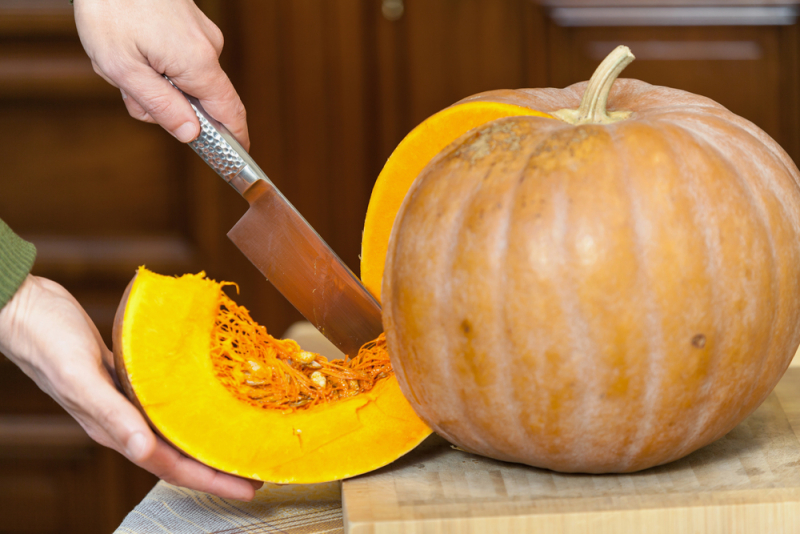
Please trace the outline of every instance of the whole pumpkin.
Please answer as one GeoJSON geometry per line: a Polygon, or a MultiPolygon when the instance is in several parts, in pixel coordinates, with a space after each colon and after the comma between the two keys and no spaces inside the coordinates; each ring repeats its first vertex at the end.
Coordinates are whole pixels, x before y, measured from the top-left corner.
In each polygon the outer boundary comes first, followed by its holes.
{"type": "Polygon", "coordinates": [[[509,102],[542,113],[492,120],[462,136],[433,158],[407,191],[392,192],[404,200],[391,231],[381,289],[388,346],[401,389],[421,418],[441,435],[466,450],[494,458],[567,472],[630,472],[675,460],[723,436],[764,401],[784,372],[800,342],[800,174],[788,155],[763,131],[705,97],[616,77],[633,56],[619,48],[603,63],[591,81],[566,88],[493,92],[469,101],[509,102]]]}

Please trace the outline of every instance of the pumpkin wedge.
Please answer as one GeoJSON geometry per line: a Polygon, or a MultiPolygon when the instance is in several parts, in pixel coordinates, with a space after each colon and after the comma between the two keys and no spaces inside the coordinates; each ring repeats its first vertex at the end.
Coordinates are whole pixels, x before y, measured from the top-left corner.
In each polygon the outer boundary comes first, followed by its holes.
{"type": "MultiPolygon", "coordinates": [[[[347,478],[382,467],[414,448],[432,431],[417,417],[403,396],[394,375],[385,370],[361,393],[351,379],[338,382],[345,394],[332,395],[334,399],[304,397],[295,393],[294,406],[283,399],[267,399],[259,383],[276,374],[298,373],[290,366],[301,368],[300,361],[327,374],[328,382],[346,373],[321,356],[305,352],[293,340],[275,340],[249,318],[247,311],[233,303],[222,290],[223,284],[205,278],[203,274],[168,278],[140,268],[128,287],[117,312],[114,328],[114,351],[117,374],[126,393],[162,437],[185,454],[221,471],[252,479],[277,483],[313,483],[347,478]],[[289,356],[279,362],[273,358],[289,356]]],[[[317,391],[316,374],[311,381],[299,379],[308,391],[317,391]]]]}

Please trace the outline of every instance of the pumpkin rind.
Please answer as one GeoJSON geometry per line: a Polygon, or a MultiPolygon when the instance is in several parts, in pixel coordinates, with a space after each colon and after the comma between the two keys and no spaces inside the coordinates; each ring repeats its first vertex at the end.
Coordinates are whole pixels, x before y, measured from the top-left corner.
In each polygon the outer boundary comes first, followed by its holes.
{"type": "Polygon", "coordinates": [[[124,314],[116,326],[114,347],[118,373],[126,391],[162,437],[186,454],[218,470],[258,480],[279,483],[315,483],[351,477],[386,465],[412,449],[431,432],[412,411],[393,376],[378,382],[372,390],[350,398],[290,413],[262,409],[239,402],[214,376],[210,357],[211,331],[220,297],[220,285],[199,275],[187,275],[179,278],[165,277],[140,268],[119,310],[124,314]]]}
{"type": "MultiPolygon", "coordinates": [[[[573,126],[553,119],[522,117],[498,119],[466,134],[431,161],[407,193],[392,230],[383,283],[384,321],[390,352],[400,385],[416,412],[437,432],[464,449],[495,458],[568,472],[629,472],[672,461],[724,435],[764,400],[785,371],[800,341],[800,193],[797,169],[781,148],[758,128],[706,98],[633,80],[617,80],[609,97],[609,108],[633,111],[631,118],[614,124],[573,126]]],[[[578,106],[585,83],[566,88],[504,92],[504,99],[548,113],[578,106]]]]}

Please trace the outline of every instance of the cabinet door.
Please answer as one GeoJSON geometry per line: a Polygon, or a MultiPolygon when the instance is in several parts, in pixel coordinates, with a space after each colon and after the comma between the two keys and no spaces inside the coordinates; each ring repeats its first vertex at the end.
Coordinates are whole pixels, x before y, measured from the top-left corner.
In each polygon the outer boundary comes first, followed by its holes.
{"type": "Polygon", "coordinates": [[[537,33],[529,34],[527,28],[538,26],[538,13],[530,9],[530,2],[519,0],[404,0],[404,15],[395,21],[380,17],[376,24],[378,61],[377,88],[380,99],[381,153],[388,155],[405,134],[427,117],[465,97],[488,90],[518,88],[537,79],[527,80],[526,65],[537,65],[543,42],[537,33]]]}

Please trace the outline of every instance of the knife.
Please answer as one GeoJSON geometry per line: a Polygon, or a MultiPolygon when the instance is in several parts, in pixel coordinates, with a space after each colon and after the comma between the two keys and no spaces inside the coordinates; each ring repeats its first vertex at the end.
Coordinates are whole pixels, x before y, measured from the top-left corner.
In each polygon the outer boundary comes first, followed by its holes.
{"type": "Polygon", "coordinates": [[[383,331],[380,305],[352,272],[275,186],[224,126],[208,114],[197,99],[181,91],[190,103],[200,121],[201,134],[188,144],[209,166],[248,201],[249,209],[227,235],[240,250],[304,317],[347,356],[354,357],[362,345],[376,338],[383,331]]]}

